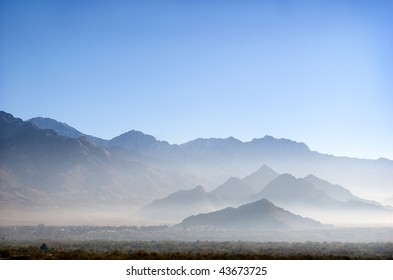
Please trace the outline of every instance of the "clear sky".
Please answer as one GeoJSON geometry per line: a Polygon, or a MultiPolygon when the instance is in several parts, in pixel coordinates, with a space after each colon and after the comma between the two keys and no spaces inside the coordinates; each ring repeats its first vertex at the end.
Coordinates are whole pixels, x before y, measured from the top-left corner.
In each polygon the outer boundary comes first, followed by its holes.
{"type": "Polygon", "coordinates": [[[304,142],[312,149],[324,153],[364,158],[393,157],[393,1],[279,1],[233,1],[229,0],[161,1],[43,1],[1,0],[0,5],[0,109],[23,119],[39,116],[48,117],[67,123],[85,133],[108,139],[132,129],[139,130],[171,143],[182,143],[198,137],[235,137],[246,142],[267,135],[304,142]]]}

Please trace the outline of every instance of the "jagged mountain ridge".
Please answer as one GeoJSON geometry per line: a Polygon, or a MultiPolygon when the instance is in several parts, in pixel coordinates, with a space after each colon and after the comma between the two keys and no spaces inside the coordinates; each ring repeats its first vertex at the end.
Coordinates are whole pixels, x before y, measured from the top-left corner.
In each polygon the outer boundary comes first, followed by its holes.
{"type": "Polygon", "coordinates": [[[225,139],[215,138],[205,139],[199,138],[180,145],[172,144],[158,140],[152,136],[136,131],[130,131],[109,140],[98,141],[88,137],[94,136],[85,136],[90,140],[99,145],[132,149],[138,153],[169,162],[171,164],[179,164],[186,169],[194,173],[194,175],[209,181],[209,187],[215,186],[221,181],[230,177],[243,177],[264,164],[269,166],[280,173],[289,173],[301,178],[311,173],[320,178],[324,178],[334,184],[344,185],[357,195],[367,196],[367,199],[382,200],[391,195],[391,190],[393,186],[393,161],[385,159],[371,160],[342,157],[321,154],[310,150],[305,144],[286,139],[277,139],[271,136],[267,136],[247,142],[243,142],[235,138],[231,137],[225,139]]]}
{"type": "Polygon", "coordinates": [[[55,120],[48,118],[36,117],[28,120],[26,121],[29,122],[33,124],[37,127],[41,129],[51,129],[55,131],[58,135],[63,136],[70,138],[79,138],[86,135],[65,123],[62,123],[55,120]]]}
{"type": "Polygon", "coordinates": [[[184,152],[181,151],[177,145],[172,145],[165,141],[159,141],[153,136],[145,134],[140,131],[132,130],[124,133],[109,140],[102,139],[97,137],[85,134],[70,126],[68,124],[59,122],[53,119],[47,118],[38,117],[27,120],[40,129],[52,129],[59,135],[71,138],[77,138],[84,137],[97,145],[104,147],[116,147],[126,149],[141,155],[150,156],[157,158],[163,158],[175,160],[178,159],[180,160],[184,158],[184,152]]]}
{"type": "Polygon", "coordinates": [[[107,145],[107,140],[102,139],[97,137],[85,134],[72,127],[66,123],[59,122],[50,118],[36,117],[30,119],[26,121],[31,123],[40,129],[50,129],[55,131],[58,135],[70,138],[76,138],[85,137],[92,142],[98,145],[105,146],[107,145]]]}
{"type": "Polygon", "coordinates": [[[140,157],[125,151],[119,153],[116,149],[109,148],[96,145],[85,137],[75,138],[70,138],[58,135],[53,129],[40,129],[31,123],[20,120],[4,112],[0,112],[0,125],[1,129],[0,146],[1,195],[2,205],[19,206],[62,205],[62,207],[83,206],[89,203],[96,204],[104,202],[112,204],[123,203],[140,205],[150,200],[152,196],[169,194],[179,186],[191,186],[196,183],[189,178],[193,177],[173,171],[157,169],[144,164],[140,157]]]}

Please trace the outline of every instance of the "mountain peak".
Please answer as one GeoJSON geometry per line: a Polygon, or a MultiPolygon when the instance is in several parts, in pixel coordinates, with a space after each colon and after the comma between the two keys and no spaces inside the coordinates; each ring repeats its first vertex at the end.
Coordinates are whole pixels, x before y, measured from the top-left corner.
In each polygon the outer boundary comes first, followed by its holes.
{"type": "Polygon", "coordinates": [[[254,173],[260,173],[264,172],[277,173],[274,170],[267,165],[265,164],[264,164],[254,173]]]}
{"type": "Polygon", "coordinates": [[[133,150],[144,153],[149,152],[152,150],[156,150],[160,148],[167,148],[171,145],[164,141],[158,141],[154,136],[142,133],[141,131],[131,130],[120,135],[109,140],[109,146],[116,146],[125,148],[131,150],[133,150]]]}
{"type": "Polygon", "coordinates": [[[57,124],[70,128],[74,129],[66,123],[57,121],[53,119],[44,117],[35,117],[28,120],[27,120],[28,122],[37,123],[41,123],[45,124],[48,123],[53,124],[57,124]]]}
{"type": "Polygon", "coordinates": [[[255,138],[250,142],[249,143],[253,145],[258,145],[267,146],[270,148],[268,149],[277,148],[291,150],[298,152],[309,152],[310,150],[306,144],[302,142],[297,142],[289,139],[283,138],[278,139],[273,137],[269,135],[264,136],[266,137],[260,138],[255,138]]]}
{"type": "Polygon", "coordinates": [[[305,177],[304,178],[304,179],[317,180],[322,180],[320,179],[314,175],[312,174],[310,174],[305,177]]]}
{"type": "Polygon", "coordinates": [[[203,186],[199,185],[197,186],[189,191],[192,191],[190,192],[201,193],[206,193],[205,188],[204,190],[203,186]]]}
{"type": "Polygon", "coordinates": [[[297,178],[291,174],[287,173],[284,173],[280,175],[277,179],[277,180],[281,180],[281,181],[285,180],[289,180],[293,181],[298,179],[297,178]]]}
{"type": "Polygon", "coordinates": [[[253,188],[254,192],[258,192],[262,190],[266,185],[268,183],[279,176],[279,174],[265,164],[261,167],[255,172],[247,176],[243,179],[243,182],[247,183],[249,186],[253,188]]]}
{"type": "Polygon", "coordinates": [[[70,138],[78,138],[86,135],[84,135],[84,134],[74,128],[70,126],[66,123],[59,122],[53,119],[49,118],[40,117],[36,117],[28,120],[26,121],[29,122],[36,126],[37,128],[42,129],[51,129],[55,131],[58,135],[70,138]]]}
{"type": "Polygon", "coordinates": [[[11,121],[15,119],[18,119],[16,118],[11,114],[4,111],[0,111],[0,120],[7,121],[11,121]]]}
{"type": "Polygon", "coordinates": [[[23,120],[19,118],[15,118],[12,114],[2,111],[0,111],[0,139],[5,139],[12,136],[13,135],[18,131],[24,127],[31,126],[33,125],[31,124],[26,124],[23,120]]]}

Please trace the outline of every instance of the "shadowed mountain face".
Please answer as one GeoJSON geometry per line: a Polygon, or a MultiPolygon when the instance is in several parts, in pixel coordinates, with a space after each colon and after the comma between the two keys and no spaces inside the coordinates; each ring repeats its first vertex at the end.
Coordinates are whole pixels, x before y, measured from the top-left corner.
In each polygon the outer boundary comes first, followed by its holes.
{"type": "Polygon", "coordinates": [[[22,129],[23,130],[22,126],[24,125],[28,125],[22,120],[18,118],[14,118],[11,114],[1,111],[0,112],[0,142],[3,146],[4,141],[9,138],[13,135],[17,133],[22,129]]]}
{"type": "Polygon", "coordinates": [[[115,149],[107,148],[96,145],[84,137],[78,138],[70,138],[58,135],[54,130],[40,129],[31,123],[23,121],[3,112],[0,116],[0,141],[1,201],[3,206],[7,205],[18,207],[53,205],[61,207],[89,206],[103,203],[114,204],[123,203],[140,205],[149,200],[153,196],[166,194],[174,190],[179,186],[191,186],[196,182],[190,182],[189,176],[172,171],[165,171],[150,167],[139,161],[142,158],[125,150],[120,153],[115,149]]]}
{"type": "Polygon", "coordinates": [[[292,230],[316,228],[322,228],[322,224],[314,220],[295,215],[281,208],[277,207],[270,202],[264,199],[235,208],[226,208],[222,210],[206,214],[201,214],[189,217],[182,221],[178,226],[187,227],[209,227],[243,231],[254,230],[292,230]]]}

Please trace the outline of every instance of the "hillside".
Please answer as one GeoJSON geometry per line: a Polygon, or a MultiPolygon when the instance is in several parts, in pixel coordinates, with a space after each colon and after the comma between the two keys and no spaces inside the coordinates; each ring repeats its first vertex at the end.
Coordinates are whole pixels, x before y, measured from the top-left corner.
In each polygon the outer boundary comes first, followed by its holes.
{"type": "Polygon", "coordinates": [[[235,208],[226,208],[222,210],[205,214],[201,214],[184,219],[179,225],[182,227],[208,227],[243,231],[254,230],[295,230],[315,228],[323,228],[322,224],[314,220],[296,215],[276,206],[267,200],[263,199],[258,201],[235,208]]]}

